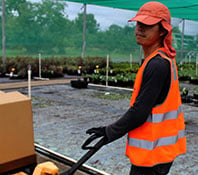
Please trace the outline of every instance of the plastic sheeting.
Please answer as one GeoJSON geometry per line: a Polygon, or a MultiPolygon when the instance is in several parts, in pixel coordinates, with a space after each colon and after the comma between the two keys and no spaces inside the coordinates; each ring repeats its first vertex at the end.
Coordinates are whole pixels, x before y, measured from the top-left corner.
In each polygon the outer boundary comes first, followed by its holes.
{"type": "MultiPolygon", "coordinates": [[[[196,21],[198,21],[198,0],[159,0],[161,1],[157,1],[162,3],[168,7],[171,13],[172,18],[173,17],[191,20],[196,21]]],[[[138,11],[138,9],[145,3],[150,1],[146,0],[66,0],[68,1],[81,3],[86,4],[98,5],[101,6],[114,8],[125,9],[129,10],[138,11]]]]}

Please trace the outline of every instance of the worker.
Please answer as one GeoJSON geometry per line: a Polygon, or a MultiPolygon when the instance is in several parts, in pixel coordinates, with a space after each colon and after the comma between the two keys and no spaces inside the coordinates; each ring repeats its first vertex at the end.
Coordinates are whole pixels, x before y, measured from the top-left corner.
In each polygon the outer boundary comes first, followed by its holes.
{"type": "Polygon", "coordinates": [[[134,17],[128,21],[136,21],[135,34],[137,44],[141,45],[144,55],[143,62],[137,73],[134,85],[129,109],[123,116],[113,123],[107,126],[88,129],[87,133],[97,137],[105,137],[105,145],[123,136],[128,133],[128,137],[126,147],[126,153],[132,165],[130,171],[130,175],[164,175],[168,174],[173,162],[177,156],[186,153],[186,143],[184,119],[181,104],[182,106],[179,88],[178,76],[175,58],[176,54],[175,50],[172,46],[172,30],[170,13],[167,7],[161,3],[153,1],[146,3],[140,8],[135,17],[134,17]]]}

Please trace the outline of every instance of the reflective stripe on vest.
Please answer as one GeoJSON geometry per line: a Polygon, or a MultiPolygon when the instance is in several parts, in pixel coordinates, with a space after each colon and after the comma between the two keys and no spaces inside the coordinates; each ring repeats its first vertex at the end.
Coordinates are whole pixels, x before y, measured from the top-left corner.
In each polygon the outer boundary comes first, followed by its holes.
{"type": "Polygon", "coordinates": [[[163,113],[161,114],[150,114],[147,120],[147,122],[154,123],[159,123],[166,120],[173,119],[177,119],[179,114],[183,113],[182,112],[182,108],[180,105],[179,108],[177,111],[170,111],[164,114],[163,113]]]}
{"type": "Polygon", "coordinates": [[[152,150],[159,146],[162,146],[169,145],[177,143],[177,141],[178,139],[183,137],[185,136],[185,132],[184,130],[180,130],[178,134],[179,135],[167,137],[161,138],[155,141],[149,141],[137,139],[132,138],[128,138],[128,143],[130,146],[139,147],[137,148],[142,148],[150,150],[152,150]]]}

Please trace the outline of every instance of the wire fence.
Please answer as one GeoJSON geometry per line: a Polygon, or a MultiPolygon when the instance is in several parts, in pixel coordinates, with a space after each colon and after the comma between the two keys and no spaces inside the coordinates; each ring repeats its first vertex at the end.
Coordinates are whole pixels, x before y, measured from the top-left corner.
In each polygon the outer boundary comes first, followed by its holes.
{"type": "MultiPolygon", "coordinates": [[[[6,57],[28,57],[37,58],[40,53],[43,58],[66,57],[81,57],[83,48],[83,8],[82,4],[74,3],[73,4],[65,1],[53,1],[49,0],[39,1],[18,1],[14,4],[7,0],[5,3],[5,39],[6,57]]],[[[86,18],[87,19],[86,36],[86,57],[106,57],[108,53],[112,62],[139,62],[143,56],[141,47],[136,44],[134,33],[135,27],[134,23],[130,24],[126,22],[135,13],[129,11],[91,6],[90,9],[88,6],[86,18]],[[107,13],[110,15],[104,17],[103,13],[107,13]],[[107,21],[110,24],[106,25],[107,21]]],[[[198,35],[195,34],[191,35],[185,32],[184,33],[183,43],[182,44],[181,20],[173,19],[174,34],[173,35],[173,44],[177,53],[176,60],[181,63],[188,62],[196,62],[196,58],[198,53],[198,35]]],[[[3,55],[2,50],[3,46],[1,42],[0,47],[0,54],[3,55]]],[[[1,33],[0,39],[2,42],[2,29],[0,29],[1,33]]],[[[186,28],[192,28],[187,24],[186,28]]],[[[0,24],[2,25],[2,20],[0,20],[0,24]]]]}

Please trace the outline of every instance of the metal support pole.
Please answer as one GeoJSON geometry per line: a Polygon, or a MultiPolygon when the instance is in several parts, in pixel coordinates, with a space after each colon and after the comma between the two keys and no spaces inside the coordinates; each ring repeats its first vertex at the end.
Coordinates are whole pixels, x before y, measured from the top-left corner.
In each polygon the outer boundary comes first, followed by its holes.
{"type": "Polygon", "coordinates": [[[132,64],[133,60],[132,53],[130,55],[130,67],[132,70],[132,64]]]}
{"type": "Polygon", "coordinates": [[[191,53],[189,56],[189,64],[191,61],[191,53]]]}
{"type": "Polygon", "coordinates": [[[41,78],[41,54],[39,52],[39,78],[41,78]]]}
{"type": "Polygon", "coordinates": [[[198,74],[198,53],[196,56],[196,77],[198,74]]]}
{"type": "Polygon", "coordinates": [[[181,44],[180,57],[180,61],[183,62],[183,51],[184,39],[184,35],[185,23],[185,19],[182,19],[182,33],[181,44]]]}
{"type": "Polygon", "coordinates": [[[31,98],[31,65],[28,65],[28,97],[31,98]]]}
{"type": "Polygon", "coordinates": [[[83,41],[82,54],[82,58],[85,58],[86,52],[86,4],[84,4],[84,13],[83,26],[83,41]]]}
{"type": "Polygon", "coordinates": [[[109,55],[107,55],[106,66],[106,86],[108,86],[108,79],[109,65],[109,55]]]}
{"type": "Polygon", "coordinates": [[[2,57],[3,67],[5,68],[6,55],[5,48],[5,39],[6,41],[5,36],[5,2],[6,1],[2,0],[2,57]]]}

